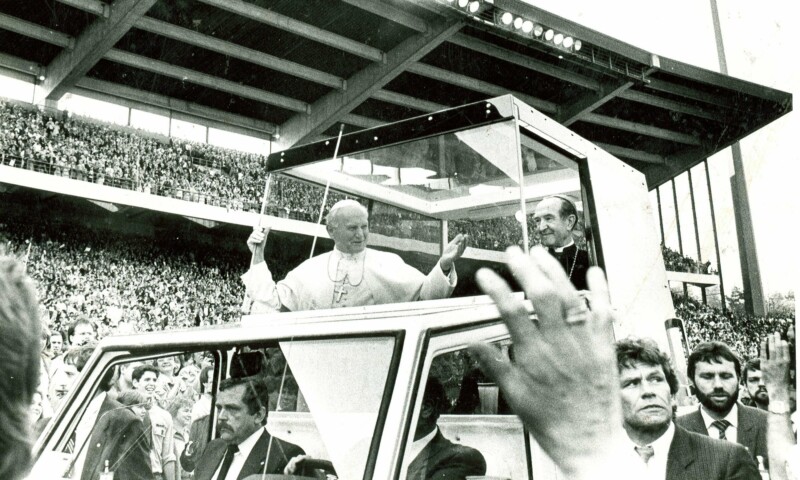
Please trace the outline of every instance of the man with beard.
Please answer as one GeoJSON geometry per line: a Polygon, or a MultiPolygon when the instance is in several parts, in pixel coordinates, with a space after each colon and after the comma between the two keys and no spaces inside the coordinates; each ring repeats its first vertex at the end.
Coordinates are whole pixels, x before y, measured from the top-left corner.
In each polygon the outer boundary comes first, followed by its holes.
{"type": "Polygon", "coordinates": [[[668,358],[651,339],[624,339],[615,344],[622,401],[623,426],[631,445],[627,450],[627,459],[619,466],[635,478],[648,478],[674,480],[703,479],[759,479],[759,474],[755,464],[742,447],[714,440],[689,432],[672,422],[673,397],[678,388],[677,378],[668,358]]]}
{"type": "Polygon", "coordinates": [[[767,413],[754,408],[745,406],[738,402],[738,387],[741,376],[741,365],[739,359],[728,346],[720,342],[706,342],[697,346],[688,358],[687,375],[694,388],[694,392],[701,405],[697,411],[682,416],[675,420],[677,424],[691,431],[741,444],[747,448],[754,459],[760,456],[767,467],[767,413]]]}
{"type": "Polygon", "coordinates": [[[769,395],[762,376],[760,361],[759,359],[754,359],[746,362],[743,372],[743,383],[749,396],[741,399],[742,404],[762,410],[767,411],[769,403],[769,395]]]}

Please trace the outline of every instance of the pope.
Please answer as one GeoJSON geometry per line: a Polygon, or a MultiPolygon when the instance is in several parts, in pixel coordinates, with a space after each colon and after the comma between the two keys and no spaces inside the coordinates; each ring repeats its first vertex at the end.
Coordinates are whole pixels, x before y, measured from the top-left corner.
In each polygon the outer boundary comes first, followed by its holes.
{"type": "Polygon", "coordinates": [[[276,283],[264,259],[264,249],[269,229],[256,228],[246,242],[253,256],[250,268],[242,277],[248,297],[253,301],[251,313],[267,313],[279,311],[297,311],[394,303],[445,298],[451,296],[457,281],[455,262],[464,254],[470,236],[459,234],[446,246],[440,259],[427,276],[405,263],[398,255],[367,248],[369,229],[367,209],[355,200],[341,200],[332,207],[327,217],[327,230],[335,244],[333,250],[305,261],[289,273],[285,279],[276,283]]]}

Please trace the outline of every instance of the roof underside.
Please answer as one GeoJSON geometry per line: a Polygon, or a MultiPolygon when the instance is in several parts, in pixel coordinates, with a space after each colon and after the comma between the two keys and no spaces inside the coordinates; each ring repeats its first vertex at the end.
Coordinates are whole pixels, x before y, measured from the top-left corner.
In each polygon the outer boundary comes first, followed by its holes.
{"type": "Polygon", "coordinates": [[[655,56],[516,0],[495,0],[494,4],[482,3],[474,15],[444,0],[117,0],[110,4],[96,0],[32,0],[24,2],[0,2],[0,69],[37,81],[36,101],[57,100],[69,91],[160,113],[171,111],[189,119],[216,123],[261,136],[281,134],[277,141],[283,148],[335,134],[342,122],[348,132],[510,93],[645,173],[651,189],[791,110],[789,94],[655,56]],[[581,51],[570,51],[493,22],[504,11],[583,41],[581,51]]]}

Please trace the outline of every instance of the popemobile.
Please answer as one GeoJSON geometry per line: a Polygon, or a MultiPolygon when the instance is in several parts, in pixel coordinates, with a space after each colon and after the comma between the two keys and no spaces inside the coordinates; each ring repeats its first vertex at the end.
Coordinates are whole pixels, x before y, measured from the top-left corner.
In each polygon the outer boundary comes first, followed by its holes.
{"type": "MultiPolygon", "coordinates": [[[[196,417],[206,419],[195,443],[205,444],[219,435],[218,416],[228,411],[219,407],[230,379],[258,376],[267,380],[270,404],[265,425],[272,439],[270,450],[288,442],[302,449],[306,457],[292,474],[267,470],[274,452],[267,451],[261,463],[268,478],[406,479],[410,474],[416,425],[426,416],[422,394],[432,377],[439,381],[450,407],[438,417],[438,429],[448,442],[465,446],[485,461],[485,469],[471,474],[470,478],[561,479],[557,468],[506,405],[497,387],[486,380],[466,351],[466,346],[478,341],[498,344],[507,355],[514,355],[507,331],[492,301],[478,292],[472,279],[475,269],[486,265],[502,271],[501,253],[470,247],[456,266],[460,282],[452,298],[416,302],[243,316],[241,324],[106,338],[100,343],[65,402],[35,444],[36,463],[30,478],[79,478],[74,459],[98,446],[71,442],[94,398],[104,390],[104,380],[127,364],[183,355],[213,358],[213,374],[206,390],[211,402],[196,417]]],[[[685,352],[680,323],[676,320],[645,174],[514,97],[502,96],[270,154],[265,176],[279,172],[365,200],[370,212],[370,247],[395,252],[421,271],[429,271],[450,239],[460,233],[449,227],[461,220],[514,227],[509,243],[527,247],[537,242],[529,218],[542,199],[556,195],[572,200],[580,213],[574,237],[593,263],[604,268],[617,317],[616,336],[633,334],[655,338],[682,365],[685,352]]],[[[126,478],[118,462],[107,469],[117,478],[126,478]]],[[[274,228],[280,228],[280,219],[273,219],[274,228]]]]}

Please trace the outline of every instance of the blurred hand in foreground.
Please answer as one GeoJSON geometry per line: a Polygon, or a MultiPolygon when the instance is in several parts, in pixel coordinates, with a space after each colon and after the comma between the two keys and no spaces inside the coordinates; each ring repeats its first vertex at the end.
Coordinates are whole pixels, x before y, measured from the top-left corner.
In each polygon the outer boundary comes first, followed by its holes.
{"type": "Polygon", "coordinates": [[[621,398],[612,329],[613,320],[609,302],[608,289],[602,270],[595,268],[590,269],[587,276],[592,311],[587,310],[585,299],[577,293],[558,262],[542,248],[536,247],[528,257],[517,247],[507,249],[508,267],[532,303],[537,319],[532,320],[524,301],[514,297],[506,282],[490,270],[482,269],[476,275],[480,288],[494,300],[507,326],[514,345],[514,361],[508,361],[495,346],[484,344],[470,345],[470,351],[477,356],[484,371],[499,385],[509,404],[519,416],[539,444],[569,478],[590,478],[603,470],[599,467],[610,460],[615,443],[624,433],[622,429],[621,398]]]}

